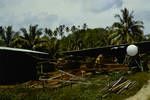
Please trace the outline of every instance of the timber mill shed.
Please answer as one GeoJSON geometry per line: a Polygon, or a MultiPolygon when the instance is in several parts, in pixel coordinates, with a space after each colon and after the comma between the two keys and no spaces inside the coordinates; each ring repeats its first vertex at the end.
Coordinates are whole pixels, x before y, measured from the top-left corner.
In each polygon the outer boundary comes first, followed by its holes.
{"type": "Polygon", "coordinates": [[[37,75],[36,66],[37,62],[41,61],[39,60],[47,59],[48,57],[48,53],[41,52],[35,51],[24,49],[13,48],[5,47],[0,47],[0,84],[11,84],[21,82],[25,82],[30,80],[34,80],[37,79],[37,75]]]}

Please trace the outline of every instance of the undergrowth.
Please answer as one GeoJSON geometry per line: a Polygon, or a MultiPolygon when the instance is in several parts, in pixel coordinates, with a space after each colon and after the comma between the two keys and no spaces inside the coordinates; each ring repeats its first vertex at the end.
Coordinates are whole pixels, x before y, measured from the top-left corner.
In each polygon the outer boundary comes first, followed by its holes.
{"type": "Polygon", "coordinates": [[[148,81],[150,78],[150,73],[144,72],[141,72],[137,73],[128,75],[124,73],[111,73],[103,75],[95,75],[88,79],[88,82],[92,83],[90,84],[75,84],[72,86],[63,87],[59,89],[53,89],[45,88],[41,89],[25,88],[19,87],[19,85],[15,88],[0,88],[0,100],[122,100],[129,97],[133,95],[139,90],[140,90],[143,85],[147,83],[147,79],[148,81]],[[119,95],[112,93],[105,98],[101,98],[103,94],[100,91],[110,82],[116,80],[122,76],[124,76],[131,80],[136,81],[137,84],[136,85],[134,88],[130,89],[124,93],[119,95]]]}

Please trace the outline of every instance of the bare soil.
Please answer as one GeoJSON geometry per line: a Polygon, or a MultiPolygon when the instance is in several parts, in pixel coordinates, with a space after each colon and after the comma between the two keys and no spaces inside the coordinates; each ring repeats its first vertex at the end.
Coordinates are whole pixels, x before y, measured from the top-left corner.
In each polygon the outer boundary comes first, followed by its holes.
{"type": "Polygon", "coordinates": [[[150,80],[149,80],[147,85],[144,85],[134,96],[130,97],[127,99],[125,100],[150,100],[150,80]]]}

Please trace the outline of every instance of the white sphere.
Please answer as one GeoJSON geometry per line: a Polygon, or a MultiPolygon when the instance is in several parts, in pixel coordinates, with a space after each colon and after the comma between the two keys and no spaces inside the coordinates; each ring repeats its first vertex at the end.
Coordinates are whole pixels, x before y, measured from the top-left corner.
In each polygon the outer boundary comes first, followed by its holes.
{"type": "Polygon", "coordinates": [[[135,56],[138,52],[138,47],[134,45],[129,45],[126,50],[128,55],[131,56],[135,56]]]}

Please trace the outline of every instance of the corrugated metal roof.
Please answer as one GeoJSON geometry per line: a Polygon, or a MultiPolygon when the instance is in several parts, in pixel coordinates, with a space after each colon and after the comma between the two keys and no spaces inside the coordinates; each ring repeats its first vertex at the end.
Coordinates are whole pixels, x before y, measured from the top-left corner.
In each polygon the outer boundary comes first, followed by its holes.
{"type": "Polygon", "coordinates": [[[28,53],[32,53],[41,54],[48,55],[48,53],[36,51],[25,49],[16,48],[4,47],[0,47],[0,50],[15,51],[28,53]]]}
{"type": "MultiPolygon", "coordinates": [[[[100,54],[107,54],[105,55],[109,54],[108,55],[113,53],[112,50],[112,49],[117,48],[113,51],[120,51],[125,53],[126,51],[126,47],[131,44],[121,44],[119,45],[113,45],[102,47],[95,48],[91,48],[80,50],[66,51],[60,53],[67,55],[83,56],[94,56],[100,54]]],[[[132,43],[137,46],[138,46],[139,52],[140,53],[145,53],[150,51],[150,41],[141,41],[143,42],[132,43]]],[[[119,52],[115,52],[116,55],[118,53],[119,55],[119,52]]]]}

